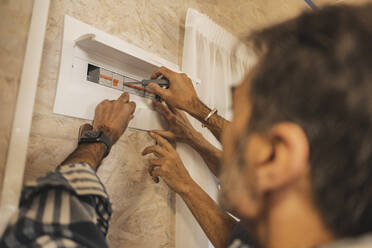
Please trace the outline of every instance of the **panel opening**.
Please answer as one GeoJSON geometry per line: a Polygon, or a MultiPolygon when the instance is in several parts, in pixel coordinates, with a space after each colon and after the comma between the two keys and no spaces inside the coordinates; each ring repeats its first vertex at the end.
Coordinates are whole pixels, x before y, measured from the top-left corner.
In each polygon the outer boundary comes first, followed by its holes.
{"type": "Polygon", "coordinates": [[[95,66],[91,64],[88,64],[87,75],[87,80],[95,83],[99,83],[99,67],[95,66]]]}

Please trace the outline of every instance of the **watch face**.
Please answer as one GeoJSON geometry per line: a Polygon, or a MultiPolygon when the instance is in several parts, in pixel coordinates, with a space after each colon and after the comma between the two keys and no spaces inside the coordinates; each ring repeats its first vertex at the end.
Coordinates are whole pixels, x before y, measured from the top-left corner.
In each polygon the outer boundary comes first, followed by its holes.
{"type": "Polygon", "coordinates": [[[83,137],[86,138],[91,138],[95,139],[99,137],[100,136],[100,132],[98,131],[86,131],[85,133],[84,131],[83,137]]]}

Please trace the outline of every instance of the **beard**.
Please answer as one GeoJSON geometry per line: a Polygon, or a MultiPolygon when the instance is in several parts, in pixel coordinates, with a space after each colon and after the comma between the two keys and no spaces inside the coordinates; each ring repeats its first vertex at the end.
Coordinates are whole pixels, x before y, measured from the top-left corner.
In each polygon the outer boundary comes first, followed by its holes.
{"type": "Polygon", "coordinates": [[[249,231],[253,233],[256,233],[255,229],[257,217],[261,215],[259,208],[261,201],[256,185],[256,179],[254,171],[247,171],[250,167],[243,164],[242,160],[242,156],[235,156],[232,162],[223,165],[220,176],[221,188],[219,192],[218,198],[221,208],[243,222],[249,231]],[[246,178],[245,175],[249,175],[246,178]]]}

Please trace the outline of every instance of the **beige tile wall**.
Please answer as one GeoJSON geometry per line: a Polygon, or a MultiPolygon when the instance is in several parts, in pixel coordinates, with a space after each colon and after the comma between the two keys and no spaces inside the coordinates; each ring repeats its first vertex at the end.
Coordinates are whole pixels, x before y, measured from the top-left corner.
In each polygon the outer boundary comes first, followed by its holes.
{"type": "MultiPolygon", "coordinates": [[[[187,7],[192,7],[208,15],[219,24],[237,36],[243,36],[249,32],[294,16],[307,7],[302,1],[296,0],[150,0],[51,0],[48,22],[31,132],[25,176],[25,180],[34,179],[52,169],[68,155],[75,147],[78,127],[86,121],[52,114],[56,89],[63,28],[63,16],[67,14],[156,54],[178,65],[182,59],[184,24],[187,7]]],[[[139,155],[143,148],[152,142],[146,133],[133,130],[128,130],[113,149],[109,158],[105,160],[99,174],[106,185],[111,196],[115,212],[111,224],[111,230],[108,237],[111,247],[165,247],[174,247],[174,195],[164,183],[154,184],[147,174],[146,161],[139,155]]],[[[0,173],[6,153],[10,128],[16,95],[32,4],[30,0],[0,0],[0,19],[7,18],[6,22],[0,22],[1,34],[7,33],[8,37],[0,36],[0,81],[2,89],[0,94],[1,112],[7,117],[0,119],[0,173]]]]}

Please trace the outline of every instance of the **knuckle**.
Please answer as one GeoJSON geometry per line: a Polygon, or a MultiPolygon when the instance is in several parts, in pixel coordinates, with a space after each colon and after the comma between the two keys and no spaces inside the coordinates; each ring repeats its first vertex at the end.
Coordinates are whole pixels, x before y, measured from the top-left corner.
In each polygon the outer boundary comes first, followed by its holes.
{"type": "Polygon", "coordinates": [[[133,109],[137,108],[136,107],[136,103],[132,101],[133,102],[129,102],[130,107],[133,109]]]}
{"type": "Polygon", "coordinates": [[[174,115],[170,114],[167,115],[169,121],[173,123],[177,122],[176,121],[176,117],[174,115]]]}
{"type": "Polygon", "coordinates": [[[176,157],[173,153],[170,155],[170,158],[173,162],[176,158],[176,157]]]}
{"type": "Polygon", "coordinates": [[[161,96],[165,99],[163,100],[167,100],[172,94],[169,90],[164,90],[163,96],[161,96]]]}

